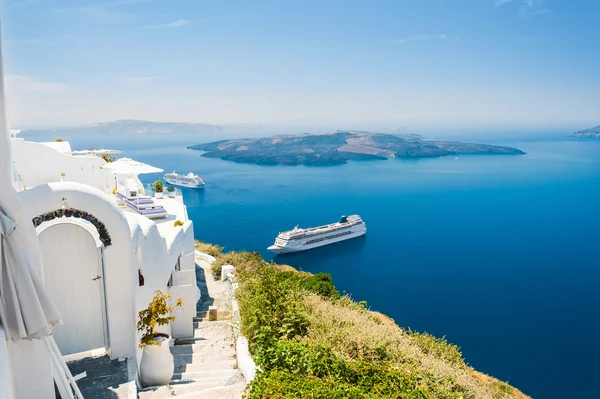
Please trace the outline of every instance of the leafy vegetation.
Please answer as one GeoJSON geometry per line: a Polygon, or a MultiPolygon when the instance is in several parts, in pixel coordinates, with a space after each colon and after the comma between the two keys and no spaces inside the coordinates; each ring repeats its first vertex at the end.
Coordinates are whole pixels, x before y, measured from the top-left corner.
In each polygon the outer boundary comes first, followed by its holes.
{"type": "Polygon", "coordinates": [[[178,219],[174,221],[174,227],[179,227],[184,225],[184,222],[178,219]]]}
{"type": "Polygon", "coordinates": [[[207,254],[212,256],[216,258],[217,257],[221,254],[224,248],[223,246],[212,244],[206,243],[196,240],[195,241],[195,249],[199,251],[207,254]]]}
{"type": "Polygon", "coordinates": [[[162,193],[164,188],[164,183],[160,180],[156,180],[152,185],[153,189],[158,193],[162,193]]]}
{"type": "Polygon", "coordinates": [[[256,253],[219,253],[214,265],[219,271],[223,264],[234,264],[240,287],[236,292],[241,318],[241,332],[249,339],[251,352],[260,370],[252,384],[248,399],[271,398],[334,398],[399,398],[422,399],[452,398],[457,399],[493,399],[526,398],[522,393],[506,384],[477,372],[466,364],[458,347],[432,335],[399,328],[391,319],[367,309],[366,302],[358,303],[335,289],[329,275],[321,273],[316,275],[288,270],[266,262],[256,253]]]}
{"type": "MultiPolygon", "coordinates": [[[[175,320],[175,316],[169,316],[173,308],[168,305],[168,300],[172,296],[169,294],[164,294],[159,290],[155,291],[155,295],[147,308],[139,312],[139,320],[137,325],[138,331],[142,332],[142,338],[139,347],[142,348],[148,345],[161,345],[156,339],[157,335],[156,326],[166,325],[170,322],[175,320]]],[[[180,298],[176,300],[175,306],[179,307],[182,306],[182,299],[180,298]]]]}
{"type": "Polygon", "coordinates": [[[104,160],[108,163],[114,162],[116,159],[115,157],[108,154],[101,154],[98,156],[104,160]]]}

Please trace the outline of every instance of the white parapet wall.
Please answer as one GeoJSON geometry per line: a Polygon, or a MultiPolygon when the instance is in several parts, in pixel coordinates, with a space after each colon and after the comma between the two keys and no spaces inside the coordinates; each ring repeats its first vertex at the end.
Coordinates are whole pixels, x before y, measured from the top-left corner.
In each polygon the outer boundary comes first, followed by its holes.
{"type": "Polygon", "coordinates": [[[100,167],[107,164],[102,158],[95,156],[70,156],[70,146],[67,142],[55,143],[50,144],[60,144],[60,146],[47,145],[46,143],[31,142],[18,138],[11,139],[12,153],[17,172],[21,179],[23,185],[28,188],[52,182],[57,182],[61,180],[77,182],[92,186],[105,192],[110,193],[115,185],[110,173],[100,167]],[[58,147],[65,147],[68,151],[62,150],[58,147]]]}
{"type": "Polygon", "coordinates": [[[233,329],[236,342],[236,354],[238,363],[238,367],[245,379],[247,384],[250,384],[256,376],[257,367],[249,351],[249,346],[248,339],[240,333],[241,323],[241,319],[239,310],[239,306],[235,297],[235,293],[238,285],[233,270],[227,274],[227,279],[230,283],[230,287],[232,296],[232,313],[233,329]]]}

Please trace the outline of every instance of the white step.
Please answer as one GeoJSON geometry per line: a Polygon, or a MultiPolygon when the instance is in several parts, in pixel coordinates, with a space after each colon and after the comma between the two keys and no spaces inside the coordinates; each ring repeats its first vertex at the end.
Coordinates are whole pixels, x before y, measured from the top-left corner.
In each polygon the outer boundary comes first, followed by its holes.
{"type": "Polygon", "coordinates": [[[233,349],[233,344],[228,342],[222,341],[216,342],[212,342],[205,340],[195,340],[193,344],[177,345],[171,347],[171,353],[174,355],[191,355],[197,353],[211,353],[220,350],[225,351],[229,349],[233,349]]]}
{"type": "Polygon", "coordinates": [[[226,385],[233,381],[243,381],[243,377],[237,369],[226,368],[224,369],[217,369],[194,371],[188,371],[181,373],[175,373],[171,380],[173,384],[194,382],[201,383],[211,383],[219,380],[221,385],[226,385]]]}
{"type": "Polygon", "coordinates": [[[198,372],[207,371],[228,369],[235,370],[237,363],[236,359],[223,359],[205,363],[200,363],[196,364],[192,363],[185,365],[185,372],[182,374],[193,372],[198,372]]]}
{"type": "Polygon", "coordinates": [[[162,399],[171,398],[174,396],[187,396],[191,398],[214,398],[218,396],[208,393],[211,392],[218,392],[222,390],[226,392],[228,387],[230,387],[239,389],[239,385],[234,381],[232,381],[234,385],[223,385],[228,382],[221,380],[214,380],[216,381],[196,382],[183,382],[149,389],[141,391],[137,394],[140,399],[162,399]]]}
{"type": "Polygon", "coordinates": [[[232,364],[235,368],[235,353],[228,352],[224,354],[215,354],[205,355],[199,354],[200,357],[194,359],[187,355],[179,355],[174,357],[174,366],[175,372],[192,371],[191,367],[195,366],[199,366],[203,365],[209,367],[212,365],[225,364],[232,364]]]}

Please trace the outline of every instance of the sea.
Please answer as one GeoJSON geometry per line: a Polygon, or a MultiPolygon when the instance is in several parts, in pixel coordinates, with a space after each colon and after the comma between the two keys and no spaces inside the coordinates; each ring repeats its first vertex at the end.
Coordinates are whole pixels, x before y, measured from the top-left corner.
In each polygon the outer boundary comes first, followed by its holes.
{"type": "MultiPolygon", "coordinates": [[[[335,285],[356,300],[366,300],[370,308],[388,315],[402,327],[433,334],[459,345],[469,366],[513,385],[534,398],[598,398],[600,365],[600,160],[600,141],[539,136],[529,139],[476,137],[477,142],[513,146],[528,153],[523,156],[452,156],[430,159],[351,162],[343,166],[323,167],[246,165],[206,157],[185,147],[202,141],[194,138],[148,142],[98,142],[97,147],[122,147],[124,155],[170,171],[198,173],[206,182],[205,190],[184,189],[184,198],[197,240],[223,245],[228,250],[255,250],[267,259],[312,273],[323,272],[331,274],[335,285]],[[337,221],[342,215],[359,214],[368,226],[367,236],[301,253],[274,257],[267,249],[279,232],[298,227],[311,227],[337,221]]],[[[161,175],[144,175],[141,179],[149,184],[161,175]]]]}

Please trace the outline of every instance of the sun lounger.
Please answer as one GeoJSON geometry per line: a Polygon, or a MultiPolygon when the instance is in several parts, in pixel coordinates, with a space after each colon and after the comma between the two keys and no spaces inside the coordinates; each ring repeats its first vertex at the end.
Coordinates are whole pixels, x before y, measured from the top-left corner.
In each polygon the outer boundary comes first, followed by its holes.
{"type": "Polygon", "coordinates": [[[156,206],[152,200],[150,200],[150,203],[138,203],[136,199],[132,200],[125,198],[124,201],[128,208],[140,214],[149,218],[159,218],[167,216],[168,213],[163,206],[157,205],[156,206]]]}
{"type": "Polygon", "coordinates": [[[117,192],[116,194],[120,199],[125,200],[126,200],[141,204],[151,204],[154,202],[153,201],[152,197],[148,196],[130,196],[128,197],[121,193],[122,192],[117,192]]]}

